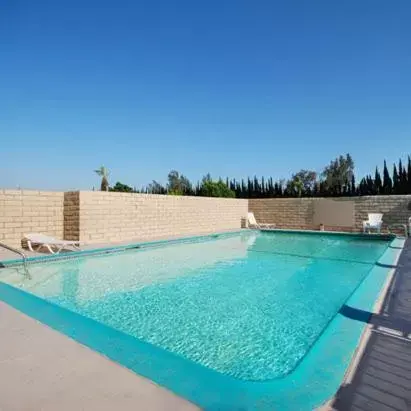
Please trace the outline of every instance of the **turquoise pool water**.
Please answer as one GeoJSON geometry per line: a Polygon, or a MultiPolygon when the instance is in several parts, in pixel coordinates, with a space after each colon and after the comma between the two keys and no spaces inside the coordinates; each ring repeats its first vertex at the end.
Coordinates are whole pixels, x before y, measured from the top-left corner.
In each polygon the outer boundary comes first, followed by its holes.
{"type": "Polygon", "coordinates": [[[265,383],[291,375],[325,332],[342,307],[362,284],[388,247],[390,240],[367,239],[361,236],[314,235],[298,233],[262,232],[247,231],[241,233],[211,237],[199,241],[167,244],[109,254],[36,264],[30,267],[32,279],[25,279],[17,269],[11,267],[0,270],[0,280],[58,306],[107,326],[139,342],[149,343],[176,358],[203,369],[208,369],[232,381],[265,383]]]}

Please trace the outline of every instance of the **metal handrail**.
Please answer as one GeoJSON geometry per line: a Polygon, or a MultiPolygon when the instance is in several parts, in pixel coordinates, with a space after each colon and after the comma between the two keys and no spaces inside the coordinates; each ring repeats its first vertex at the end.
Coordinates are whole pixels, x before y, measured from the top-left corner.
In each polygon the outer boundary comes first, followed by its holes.
{"type": "Polygon", "coordinates": [[[404,231],[404,237],[406,238],[408,235],[407,224],[395,223],[393,224],[388,225],[388,232],[391,234],[394,229],[403,229],[404,231]]]}
{"type": "Polygon", "coordinates": [[[25,253],[20,250],[0,242],[0,246],[18,254],[22,257],[23,261],[23,264],[25,272],[28,278],[31,278],[30,274],[28,270],[27,263],[27,257],[25,253]]]}

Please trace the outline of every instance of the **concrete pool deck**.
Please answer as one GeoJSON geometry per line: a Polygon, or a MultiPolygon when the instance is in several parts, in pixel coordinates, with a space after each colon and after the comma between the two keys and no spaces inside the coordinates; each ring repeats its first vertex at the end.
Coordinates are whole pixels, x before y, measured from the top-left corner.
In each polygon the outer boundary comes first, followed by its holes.
{"type": "MultiPolygon", "coordinates": [[[[100,410],[111,409],[132,410],[196,410],[196,406],[115,363],[97,353],[4,304],[0,302],[0,329],[2,340],[0,347],[0,376],[4,382],[0,387],[0,409],[11,410],[71,410],[75,409],[100,410]]],[[[411,410],[411,241],[407,240],[404,250],[398,263],[380,313],[373,315],[370,322],[371,334],[361,354],[357,355],[357,365],[343,383],[335,397],[329,404],[328,409],[344,410],[411,410]]],[[[365,321],[366,313],[347,313],[353,321],[365,321]]]]}
{"type": "Polygon", "coordinates": [[[99,410],[162,410],[195,411],[197,407],[167,390],[140,376],[52,329],[25,315],[0,301],[0,333],[1,337],[0,352],[0,410],[15,411],[37,410],[48,411],[99,410]]]}

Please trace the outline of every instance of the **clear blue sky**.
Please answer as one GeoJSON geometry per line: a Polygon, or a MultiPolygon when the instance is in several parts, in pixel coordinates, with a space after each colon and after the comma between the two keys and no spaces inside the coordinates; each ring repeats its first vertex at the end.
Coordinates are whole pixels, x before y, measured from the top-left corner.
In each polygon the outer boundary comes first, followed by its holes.
{"type": "Polygon", "coordinates": [[[103,164],[111,170],[111,182],[120,181],[138,187],[154,179],[165,182],[169,169],[178,169],[195,182],[208,172],[215,176],[244,177],[258,175],[288,178],[292,172],[304,168],[319,170],[340,153],[350,152],[355,159],[357,177],[371,171],[386,158],[389,164],[411,152],[411,2],[407,0],[282,1],[234,0],[66,1],[0,0],[0,138],[1,142],[0,187],[13,187],[53,189],[89,189],[100,184],[92,170],[103,164]]]}

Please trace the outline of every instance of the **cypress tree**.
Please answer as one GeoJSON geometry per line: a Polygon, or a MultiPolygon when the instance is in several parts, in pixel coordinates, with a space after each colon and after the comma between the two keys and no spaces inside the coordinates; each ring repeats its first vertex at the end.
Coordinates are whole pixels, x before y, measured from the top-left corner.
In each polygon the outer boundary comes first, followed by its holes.
{"type": "Polygon", "coordinates": [[[407,190],[407,194],[411,194],[411,158],[409,155],[408,158],[408,171],[407,190]]]}
{"type": "Polygon", "coordinates": [[[364,196],[362,195],[366,195],[366,185],[365,178],[362,178],[359,185],[359,195],[364,196]]]}
{"type": "Polygon", "coordinates": [[[248,176],[247,189],[247,194],[246,198],[251,198],[251,196],[253,192],[253,185],[251,180],[248,176]]]}
{"type": "Polygon", "coordinates": [[[392,194],[393,188],[393,183],[386,164],[386,161],[384,160],[383,179],[383,194],[388,195],[392,194]]]}
{"type": "Polygon", "coordinates": [[[393,171],[393,193],[395,194],[399,194],[400,184],[399,176],[397,170],[396,164],[394,162],[393,171]]]}
{"type": "Polygon", "coordinates": [[[230,182],[229,186],[230,190],[237,192],[236,191],[236,180],[234,179],[232,180],[230,180],[230,182]]]}
{"type": "Polygon", "coordinates": [[[247,187],[243,178],[241,181],[241,197],[243,198],[247,198],[247,187]]]}
{"type": "Polygon", "coordinates": [[[275,192],[274,193],[274,189],[273,180],[271,176],[269,179],[268,186],[269,196],[270,198],[273,197],[275,192]]]}
{"type": "Polygon", "coordinates": [[[365,176],[364,183],[364,195],[367,196],[370,194],[370,189],[369,185],[368,176],[365,176]]]}
{"type": "MultiPolygon", "coordinates": [[[[377,195],[377,186],[375,181],[375,177],[374,179],[370,173],[369,178],[371,190],[371,195],[377,195]]],[[[382,186],[382,183],[381,184],[382,186]]]]}
{"type": "Polygon", "coordinates": [[[255,175],[254,178],[254,182],[253,186],[252,197],[256,198],[259,197],[261,190],[258,179],[255,175]]]}
{"type": "Polygon", "coordinates": [[[374,193],[377,194],[377,195],[382,193],[382,182],[381,177],[377,166],[375,170],[374,187],[374,193]]]}
{"type": "Polygon", "coordinates": [[[367,190],[367,195],[371,195],[375,194],[375,189],[374,182],[371,176],[369,174],[366,178],[367,190]]]}
{"type": "Polygon", "coordinates": [[[240,193],[238,189],[239,186],[237,182],[236,183],[235,179],[234,179],[230,181],[230,190],[234,191],[235,192],[235,196],[236,198],[240,198],[240,193]]]}
{"type": "Polygon", "coordinates": [[[407,174],[407,171],[404,165],[403,170],[403,194],[407,194],[408,188],[408,181],[411,177],[411,176],[407,174]]]}
{"type": "Polygon", "coordinates": [[[354,196],[355,194],[356,196],[356,188],[355,177],[353,173],[351,179],[350,195],[354,196]]]}
{"type": "Polygon", "coordinates": [[[404,179],[403,168],[401,159],[399,159],[398,172],[399,183],[398,194],[403,194],[404,184],[404,179]]]}
{"type": "Polygon", "coordinates": [[[407,187],[408,185],[407,178],[408,180],[407,171],[405,167],[406,166],[402,166],[402,170],[400,174],[400,187],[401,194],[406,194],[407,192],[407,187]]]}

